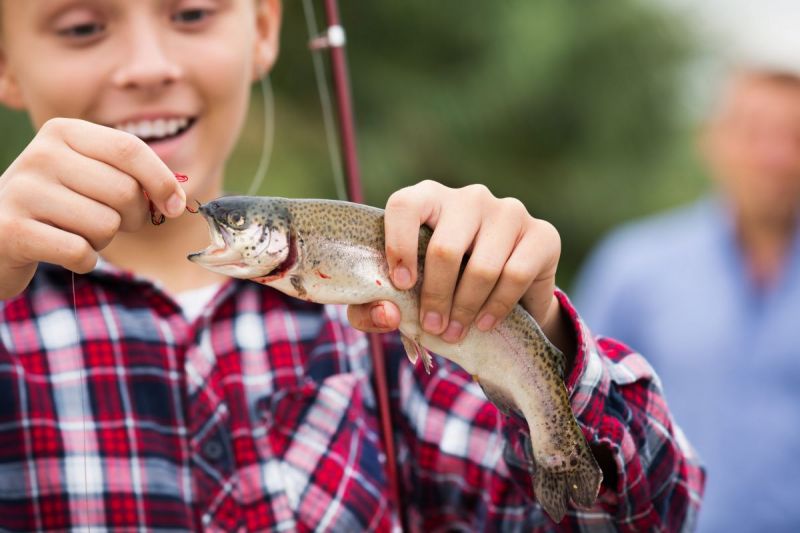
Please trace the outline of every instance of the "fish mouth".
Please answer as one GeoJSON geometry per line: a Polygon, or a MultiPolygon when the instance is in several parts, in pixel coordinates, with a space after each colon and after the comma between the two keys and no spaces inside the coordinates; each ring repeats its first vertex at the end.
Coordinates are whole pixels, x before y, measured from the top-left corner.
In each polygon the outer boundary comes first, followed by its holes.
{"type": "Polygon", "coordinates": [[[224,228],[219,226],[216,222],[203,213],[208,224],[211,243],[204,249],[189,255],[188,259],[194,262],[211,269],[230,266],[245,268],[247,266],[242,261],[242,255],[230,246],[232,237],[228,231],[224,228]]]}
{"type": "Polygon", "coordinates": [[[264,265],[248,264],[242,254],[233,247],[234,236],[228,228],[218,222],[205,206],[201,206],[198,210],[203,216],[208,224],[211,243],[205,249],[188,255],[189,260],[212,271],[240,279],[256,279],[262,283],[278,280],[286,276],[298,260],[298,252],[294,235],[290,236],[286,245],[287,252],[284,259],[268,271],[264,273],[264,265]]]}

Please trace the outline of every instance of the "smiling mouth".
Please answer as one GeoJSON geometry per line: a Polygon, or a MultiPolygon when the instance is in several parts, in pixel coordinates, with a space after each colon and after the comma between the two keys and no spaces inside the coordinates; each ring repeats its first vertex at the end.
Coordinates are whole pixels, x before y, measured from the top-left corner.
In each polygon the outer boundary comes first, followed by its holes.
{"type": "Polygon", "coordinates": [[[181,135],[193,127],[197,120],[197,117],[183,117],[177,118],[133,121],[114,125],[115,128],[137,136],[145,142],[149,144],[167,141],[181,135]]]}

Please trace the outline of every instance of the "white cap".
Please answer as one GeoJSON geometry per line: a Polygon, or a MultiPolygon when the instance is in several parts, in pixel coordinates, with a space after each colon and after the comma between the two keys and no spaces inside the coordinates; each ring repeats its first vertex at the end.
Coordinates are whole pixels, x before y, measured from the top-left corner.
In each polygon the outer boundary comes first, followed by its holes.
{"type": "Polygon", "coordinates": [[[800,76],[800,0],[657,0],[666,7],[674,11],[693,26],[691,32],[700,41],[701,51],[687,66],[685,83],[686,97],[684,102],[690,115],[700,120],[707,118],[709,113],[716,109],[720,94],[728,85],[732,71],[760,70],[800,76]]]}
{"type": "Polygon", "coordinates": [[[728,34],[721,35],[730,42],[729,60],[733,66],[778,72],[800,76],[800,2],[795,1],[792,5],[780,6],[786,2],[773,0],[769,2],[753,2],[747,11],[745,19],[729,28],[728,34]]]}
{"type": "Polygon", "coordinates": [[[733,67],[758,69],[800,75],[800,0],[661,0],[667,4],[676,7],[690,21],[695,23],[695,31],[704,42],[711,59],[733,67]]]}

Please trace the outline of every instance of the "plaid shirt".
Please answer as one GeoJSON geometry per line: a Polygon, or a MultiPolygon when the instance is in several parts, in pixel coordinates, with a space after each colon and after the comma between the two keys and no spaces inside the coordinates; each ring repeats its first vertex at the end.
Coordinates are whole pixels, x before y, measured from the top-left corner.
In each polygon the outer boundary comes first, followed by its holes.
{"type": "MultiPolygon", "coordinates": [[[[0,529],[11,531],[87,530],[98,531],[263,531],[388,531],[399,528],[399,511],[390,504],[365,335],[348,326],[344,308],[303,303],[253,283],[232,280],[223,286],[201,316],[189,324],[174,301],[156,286],[105,265],[86,276],[75,276],[75,310],[71,273],[43,264],[25,294],[0,304],[0,529]]],[[[594,510],[571,509],[559,527],[550,522],[534,499],[523,452],[527,435],[523,420],[503,417],[464,372],[439,357],[431,376],[409,365],[397,335],[384,336],[406,522],[413,531],[573,531],[604,530],[675,531],[692,529],[705,479],[694,453],[672,421],[655,376],[643,357],[610,340],[593,340],[563,294],[558,297],[573,318],[580,349],[567,383],[574,411],[590,444],[605,448],[617,473],[607,476],[594,510]]]]}

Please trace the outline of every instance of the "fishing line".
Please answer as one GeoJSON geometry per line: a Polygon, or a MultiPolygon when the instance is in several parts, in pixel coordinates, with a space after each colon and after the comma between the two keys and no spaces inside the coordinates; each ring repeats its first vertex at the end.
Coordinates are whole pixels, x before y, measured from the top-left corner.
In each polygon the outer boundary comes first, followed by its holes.
{"type": "MultiPolygon", "coordinates": [[[[84,361],[81,361],[78,368],[79,372],[79,386],[81,411],[82,445],[81,455],[83,460],[84,486],[84,509],[87,529],[91,533],[91,526],[89,508],[88,465],[88,444],[86,430],[86,413],[88,409],[86,394],[83,387],[88,384],[85,374],[84,367],[84,361]]],[[[73,312],[75,321],[76,332],[79,329],[79,322],[77,308],[75,281],[75,274],[73,271],[71,275],[73,312]]],[[[78,347],[81,348],[80,340],[78,340],[78,347]]],[[[81,359],[83,359],[83,353],[81,349],[81,359]]]]}
{"type": "MultiPolygon", "coordinates": [[[[320,98],[324,126],[329,155],[334,176],[334,181],[338,200],[348,200],[345,178],[342,170],[343,166],[336,139],[337,139],[332,100],[328,87],[322,58],[319,53],[312,52],[311,56],[314,68],[315,77],[320,98]]],[[[310,0],[303,0],[303,6],[309,37],[313,38],[319,35],[315,17],[315,12],[310,0]]]]}
{"type": "Polygon", "coordinates": [[[260,78],[260,85],[262,97],[263,117],[263,122],[264,126],[262,148],[259,163],[254,177],[246,194],[249,196],[253,195],[259,191],[265,177],[270,164],[274,143],[275,118],[274,109],[274,95],[270,79],[268,73],[260,78]]]}

